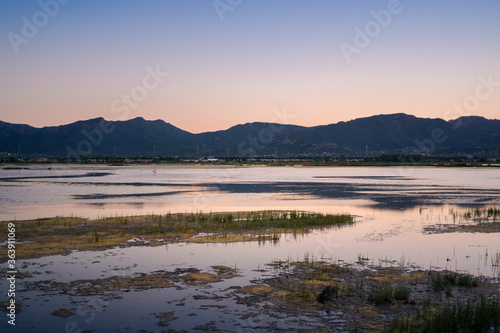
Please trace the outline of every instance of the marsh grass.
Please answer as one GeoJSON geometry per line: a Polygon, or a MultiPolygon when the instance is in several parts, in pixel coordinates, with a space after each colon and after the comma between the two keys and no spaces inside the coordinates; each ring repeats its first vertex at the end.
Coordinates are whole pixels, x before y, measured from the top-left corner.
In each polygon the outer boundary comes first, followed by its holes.
{"type": "Polygon", "coordinates": [[[411,291],[411,289],[406,286],[402,285],[398,285],[394,290],[394,297],[397,301],[398,300],[408,301],[410,297],[411,291]]]}
{"type": "MultiPolygon", "coordinates": [[[[220,213],[182,213],[152,214],[141,216],[100,216],[93,220],[89,220],[72,216],[66,217],[43,218],[33,220],[0,222],[0,225],[14,222],[16,226],[16,235],[19,242],[29,241],[29,244],[18,244],[15,251],[18,258],[32,258],[47,255],[68,253],[72,250],[98,250],[115,245],[125,243],[132,238],[139,238],[145,241],[154,241],[160,238],[166,241],[226,242],[237,241],[243,241],[278,242],[283,233],[299,234],[308,232],[312,228],[339,227],[354,223],[354,217],[348,214],[333,215],[298,211],[282,211],[270,210],[263,211],[220,213]],[[192,238],[199,233],[211,234],[207,237],[192,238]]],[[[0,262],[7,260],[6,251],[0,254],[0,262]]],[[[0,236],[0,242],[7,241],[7,235],[3,232],[0,236]]]]}
{"type": "Polygon", "coordinates": [[[368,295],[368,300],[378,305],[381,304],[388,303],[392,303],[394,298],[393,297],[393,290],[394,292],[392,285],[383,283],[385,284],[380,284],[375,287],[371,289],[370,293],[368,295]]]}
{"type": "Polygon", "coordinates": [[[469,274],[463,274],[450,271],[429,271],[429,275],[431,279],[431,284],[435,292],[446,290],[447,294],[451,294],[450,293],[451,286],[476,287],[480,284],[478,278],[473,276],[469,274]]]}
{"type": "MultiPolygon", "coordinates": [[[[345,274],[349,272],[349,269],[335,264],[327,264],[321,261],[315,261],[309,257],[307,261],[293,262],[289,257],[288,260],[276,260],[267,265],[274,268],[278,271],[289,271],[293,269],[301,270],[300,279],[291,280],[286,284],[281,286],[277,292],[275,289],[275,294],[279,294],[282,301],[293,302],[307,302],[309,303],[322,302],[320,295],[325,288],[334,291],[334,297],[349,297],[354,295],[356,291],[356,286],[341,281],[336,277],[340,274],[345,274]]],[[[363,282],[357,282],[359,286],[363,282]]]]}
{"type": "Polygon", "coordinates": [[[458,286],[471,287],[477,287],[479,283],[477,278],[469,274],[459,274],[457,278],[457,284],[458,286]]]}
{"type": "Polygon", "coordinates": [[[464,217],[469,219],[474,218],[474,219],[491,220],[496,220],[500,218],[500,207],[486,207],[482,208],[478,208],[470,209],[463,214],[464,217]]]}
{"type": "MultiPolygon", "coordinates": [[[[478,207],[465,210],[450,209],[447,216],[444,216],[445,223],[432,224],[424,227],[425,231],[433,233],[461,232],[494,233],[500,232],[500,207],[495,206],[478,207]]],[[[428,219],[432,217],[432,215],[427,215],[428,219]]],[[[421,216],[423,211],[421,208],[420,210],[421,216]]]]}
{"type": "Polygon", "coordinates": [[[305,256],[304,261],[296,262],[289,260],[276,260],[269,265],[283,271],[276,279],[265,281],[272,289],[266,288],[267,295],[294,311],[309,311],[321,309],[341,309],[346,315],[346,321],[351,320],[355,321],[358,329],[364,332],[492,332],[500,332],[500,306],[498,300],[498,285],[493,281],[482,278],[479,286],[479,279],[469,274],[447,271],[414,271],[396,267],[380,267],[372,266],[368,269],[358,269],[354,266],[347,266],[315,260],[310,256],[305,256]],[[456,295],[452,298],[443,297],[442,290],[448,290],[456,295]]]}
{"type": "Polygon", "coordinates": [[[498,300],[491,300],[481,297],[480,300],[463,303],[434,306],[427,304],[417,311],[416,316],[405,317],[401,317],[394,320],[386,327],[386,332],[491,332],[500,332],[500,304],[498,300]]]}
{"type": "Polygon", "coordinates": [[[249,285],[244,287],[243,287],[237,291],[239,293],[246,294],[261,295],[265,295],[270,293],[274,290],[269,286],[265,285],[249,285]]]}

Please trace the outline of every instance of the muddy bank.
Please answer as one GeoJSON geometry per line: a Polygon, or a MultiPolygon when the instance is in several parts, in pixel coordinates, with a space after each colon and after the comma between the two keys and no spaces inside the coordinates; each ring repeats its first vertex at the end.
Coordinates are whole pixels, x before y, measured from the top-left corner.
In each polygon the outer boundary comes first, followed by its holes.
{"type": "MultiPolygon", "coordinates": [[[[150,314],[158,326],[158,330],[150,330],[146,332],[164,332],[166,327],[176,327],[176,321],[182,317],[183,309],[190,299],[200,303],[200,308],[210,308],[229,314],[235,318],[235,328],[223,330],[220,321],[210,321],[184,328],[190,331],[215,332],[368,332],[399,331],[391,328],[399,319],[404,318],[409,321],[425,312],[430,318],[445,306],[470,304],[474,307],[483,301],[498,305],[500,285],[498,280],[449,271],[412,270],[401,267],[384,268],[357,264],[339,264],[305,261],[300,262],[279,261],[268,264],[265,269],[258,270],[264,276],[246,285],[234,285],[220,289],[217,284],[241,275],[238,270],[225,266],[213,266],[205,272],[195,268],[178,268],[172,271],[158,271],[147,274],[137,274],[130,276],[118,276],[102,279],[77,280],[65,283],[53,281],[41,281],[25,284],[25,290],[36,290],[48,295],[64,293],[70,296],[99,296],[106,302],[113,302],[131,291],[157,290],[167,288],[195,291],[185,295],[186,298],[170,301],[166,311],[159,308],[150,314]],[[243,305],[245,310],[238,309],[230,304],[243,305]],[[207,288],[210,284],[216,288],[207,288]]],[[[59,316],[72,316],[77,308],[70,308],[52,313],[59,316]]],[[[194,307],[188,316],[201,315],[194,307]]],[[[497,315],[490,308],[488,313],[500,317],[500,310],[497,315]]],[[[491,326],[495,325],[493,316],[491,326]]],[[[172,329],[168,332],[177,332],[172,329]]]]}
{"type": "Polygon", "coordinates": [[[41,291],[47,295],[54,294],[66,294],[70,296],[101,296],[107,299],[115,299],[120,298],[122,293],[132,291],[140,291],[154,289],[172,288],[183,289],[189,286],[203,285],[220,281],[238,276],[237,271],[229,267],[223,266],[212,266],[212,272],[204,272],[195,268],[178,268],[173,271],[158,271],[147,274],[143,273],[130,276],[117,276],[101,279],[86,279],[76,280],[69,282],[59,282],[52,280],[29,282],[24,283],[24,289],[21,291],[41,291]]]}
{"type": "MultiPolygon", "coordinates": [[[[322,262],[277,262],[270,264],[279,270],[278,276],[257,282],[268,287],[256,291],[251,297],[239,299],[250,306],[258,302],[271,301],[272,306],[268,308],[269,313],[282,313],[296,317],[302,315],[322,323],[328,332],[349,331],[372,332],[391,331],[394,324],[398,332],[397,320],[404,319],[418,323],[423,312],[438,313],[446,306],[458,308],[469,306],[473,308],[484,300],[493,306],[496,310],[489,309],[487,313],[492,316],[490,325],[500,329],[500,285],[497,279],[479,277],[448,271],[409,270],[402,268],[360,267],[360,266],[329,264],[322,262]]],[[[433,315],[427,314],[431,321],[433,315]]]]}

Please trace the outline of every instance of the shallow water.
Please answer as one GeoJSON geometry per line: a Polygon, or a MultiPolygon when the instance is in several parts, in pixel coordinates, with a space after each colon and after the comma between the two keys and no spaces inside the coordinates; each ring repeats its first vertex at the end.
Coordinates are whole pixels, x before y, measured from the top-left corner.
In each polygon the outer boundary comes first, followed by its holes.
{"type": "Polygon", "coordinates": [[[0,170],[0,220],[27,219],[31,218],[74,215],[93,218],[100,216],[174,212],[255,210],[262,209],[298,209],[334,213],[340,211],[338,206],[375,207],[387,210],[416,207],[428,204],[486,205],[500,203],[500,173],[498,169],[486,168],[405,168],[341,167],[329,168],[277,167],[201,168],[153,167],[61,166],[52,165],[49,171],[46,166],[29,166],[28,170],[0,170]]]}
{"type": "MultiPolygon", "coordinates": [[[[187,287],[183,290],[168,289],[124,293],[122,299],[107,301],[97,298],[105,304],[92,319],[81,309],[81,315],[62,319],[49,315],[56,309],[85,307],[90,300],[64,295],[47,295],[34,291],[20,293],[24,311],[20,314],[19,332],[50,318],[51,331],[62,332],[69,323],[76,323],[81,330],[94,329],[98,332],[121,331],[136,331],[140,329],[162,330],[157,326],[153,313],[175,311],[176,318],[167,328],[190,329],[214,320],[218,328],[245,331],[259,331],[259,321],[278,321],[282,327],[303,327],[304,318],[295,322],[269,318],[238,319],[240,315],[251,310],[229,298],[194,300],[193,295],[227,295],[233,292],[230,286],[245,286],[272,273],[266,265],[274,260],[315,260],[380,265],[460,270],[476,275],[498,276],[499,233],[429,233],[423,228],[439,224],[470,223],[458,217],[469,208],[500,204],[500,174],[498,169],[394,168],[265,168],[157,168],[122,167],[64,167],[45,170],[38,166],[30,166],[30,170],[0,170],[0,220],[6,220],[68,215],[88,217],[174,212],[291,209],[335,213],[350,213],[356,215],[356,224],[347,227],[319,229],[305,235],[283,235],[277,243],[187,244],[183,243],[154,247],[129,247],[96,252],[74,252],[67,256],[54,256],[18,262],[23,272],[33,273],[32,277],[19,280],[20,287],[30,281],[54,280],[64,282],[80,279],[91,279],[192,267],[208,271],[212,265],[224,265],[236,268],[241,276],[202,287],[187,287]]],[[[7,286],[2,278],[2,291],[7,286]]]]}

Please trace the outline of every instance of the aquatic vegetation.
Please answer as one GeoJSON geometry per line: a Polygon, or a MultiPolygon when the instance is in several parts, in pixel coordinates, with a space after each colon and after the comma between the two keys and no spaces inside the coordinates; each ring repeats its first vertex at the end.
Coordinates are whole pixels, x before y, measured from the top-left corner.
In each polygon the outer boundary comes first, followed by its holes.
{"type": "Polygon", "coordinates": [[[424,305],[414,316],[397,318],[390,323],[386,328],[386,332],[488,332],[492,331],[497,332],[500,330],[500,302],[497,300],[488,300],[482,296],[481,299],[474,302],[469,300],[465,303],[450,304],[434,306],[428,305],[424,305]]]}
{"type": "Polygon", "coordinates": [[[101,236],[97,232],[92,235],[89,235],[89,243],[99,243],[101,240],[101,236]]]}
{"type": "Polygon", "coordinates": [[[497,294],[498,286],[494,280],[482,279],[480,286],[477,278],[468,274],[448,271],[415,271],[398,268],[376,266],[360,269],[352,267],[345,267],[322,261],[313,261],[309,257],[309,261],[291,262],[289,270],[283,272],[274,279],[266,280],[271,289],[266,288],[265,298],[279,302],[280,306],[305,312],[321,309],[326,312],[342,310],[344,314],[343,320],[356,322],[355,326],[359,331],[416,332],[498,332],[500,328],[500,307],[497,294]],[[444,298],[440,290],[450,290],[454,298],[444,298]],[[434,286],[439,286],[435,293],[434,286]],[[478,288],[468,288],[475,285],[478,288]]]}
{"type": "Polygon", "coordinates": [[[494,206],[486,206],[482,207],[471,208],[464,211],[462,210],[449,209],[449,214],[455,219],[461,221],[469,219],[484,220],[498,220],[500,217],[500,207],[494,206]]]}
{"type": "Polygon", "coordinates": [[[411,293],[411,289],[409,287],[402,285],[398,285],[394,290],[394,298],[397,300],[409,300],[409,297],[411,293]]]}
{"type": "Polygon", "coordinates": [[[431,279],[431,283],[434,291],[448,290],[450,286],[476,287],[479,285],[478,278],[473,276],[469,274],[461,274],[445,270],[446,271],[430,271],[429,275],[431,279]]]}
{"type": "MultiPolygon", "coordinates": [[[[486,207],[478,207],[471,209],[464,210],[458,209],[450,209],[447,215],[443,215],[444,223],[439,220],[437,224],[429,212],[426,219],[433,223],[424,226],[425,231],[433,233],[460,232],[487,233],[500,232],[500,207],[484,206],[486,207]]],[[[420,208],[420,213],[422,216],[422,208],[420,208]]]]}
{"type": "Polygon", "coordinates": [[[325,287],[317,297],[317,301],[321,303],[330,302],[332,301],[340,296],[340,290],[339,286],[334,285],[330,285],[326,287],[325,287]]]}
{"type": "Polygon", "coordinates": [[[262,285],[250,285],[243,287],[236,292],[240,293],[245,294],[264,295],[272,292],[273,290],[270,286],[262,285]]]}
{"type": "Polygon", "coordinates": [[[306,232],[313,227],[324,227],[328,226],[341,225],[354,222],[354,218],[348,214],[336,214],[338,215],[291,211],[258,211],[254,212],[211,213],[205,213],[199,212],[195,213],[181,214],[149,215],[145,217],[147,222],[159,223],[156,227],[141,231],[146,233],[179,232],[186,232],[190,231],[199,232],[233,232],[249,230],[266,230],[273,229],[280,230],[284,232],[306,232]]]}
{"type": "MultiPolygon", "coordinates": [[[[141,216],[101,216],[94,220],[90,220],[76,217],[59,217],[22,221],[16,221],[16,234],[19,239],[29,239],[30,243],[18,244],[16,255],[20,258],[30,258],[48,255],[68,253],[72,250],[99,250],[119,244],[146,244],[150,245],[181,241],[198,242],[220,242],[253,241],[277,243],[283,233],[299,234],[308,232],[313,228],[340,227],[354,223],[354,217],[348,214],[324,214],[299,211],[285,211],[274,210],[270,211],[235,212],[227,213],[182,213],[152,214],[141,216]],[[140,242],[127,243],[131,239],[139,239],[140,242]],[[195,237],[203,233],[204,237],[195,237]]],[[[0,263],[7,259],[6,252],[0,255],[0,263]]],[[[7,234],[0,234],[0,242],[6,241],[7,234]]]]}
{"type": "Polygon", "coordinates": [[[187,283],[190,284],[204,284],[221,281],[222,279],[219,275],[211,273],[205,272],[198,272],[196,273],[190,273],[183,276],[182,275],[182,279],[187,283]]]}
{"type": "Polygon", "coordinates": [[[380,284],[373,288],[370,292],[368,296],[368,300],[375,303],[376,304],[392,303],[393,299],[393,289],[392,285],[388,284],[380,284]]]}
{"type": "Polygon", "coordinates": [[[475,277],[469,274],[459,274],[457,278],[457,285],[460,286],[470,287],[474,287],[478,286],[478,279],[475,277]]]}

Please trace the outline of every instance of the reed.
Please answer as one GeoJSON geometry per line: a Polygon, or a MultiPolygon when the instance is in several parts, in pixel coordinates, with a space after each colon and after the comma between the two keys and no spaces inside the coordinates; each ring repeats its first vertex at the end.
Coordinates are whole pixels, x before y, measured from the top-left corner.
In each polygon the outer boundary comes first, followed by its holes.
{"type": "Polygon", "coordinates": [[[468,301],[464,303],[449,304],[432,307],[431,305],[426,305],[413,316],[409,316],[397,318],[390,323],[386,328],[386,332],[473,332],[498,332],[500,329],[500,304],[498,300],[488,300],[482,296],[478,301],[468,301]]]}
{"type": "Polygon", "coordinates": [[[406,286],[402,285],[398,285],[394,290],[394,297],[397,301],[398,300],[408,301],[410,296],[411,290],[411,289],[406,286]]]}
{"type": "Polygon", "coordinates": [[[431,280],[431,284],[435,292],[443,290],[449,290],[451,286],[473,287],[477,287],[479,283],[478,278],[473,276],[469,274],[462,274],[454,272],[448,271],[430,271],[429,273],[431,280]]]}
{"type": "MultiPolygon", "coordinates": [[[[147,240],[156,240],[160,238],[166,241],[193,241],[205,242],[256,241],[276,243],[280,240],[281,234],[286,233],[298,234],[307,232],[312,228],[342,227],[354,223],[354,217],[348,214],[326,214],[298,211],[267,210],[261,211],[217,213],[205,213],[199,212],[183,213],[151,214],[139,216],[100,216],[92,220],[72,216],[36,219],[23,221],[14,221],[16,225],[16,236],[22,239],[30,239],[30,244],[20,244],[16,249],[20,258],[39,257],[49,252],[45,249],[50,249],[50,254],[59,253],[63,254],[73,250],[80,250],[99,249],[125,243],[131,238],[137,237],[147,240]],[[199,233],[207,233],[210,237],[193,238],[199,233]]],[[[8,235],[0,233],[0,242],[6,241],[8,235]]],[[[7,260],[6,254],[0,254],[0,262],[7,260]]],[[[10,223],[4,220],[1,224],[10,223]]]]}
{"type": "Polygon", "coordinates": [[[378,305],[381,304],[388,303],[392,303],[393,301],[393,289],[392,285],[388,284],[381,284],[371,289],[370,293],[368,295],[368,300],[373,302],[378,305]]]}

